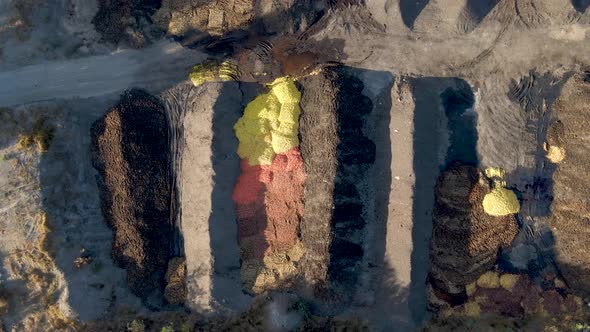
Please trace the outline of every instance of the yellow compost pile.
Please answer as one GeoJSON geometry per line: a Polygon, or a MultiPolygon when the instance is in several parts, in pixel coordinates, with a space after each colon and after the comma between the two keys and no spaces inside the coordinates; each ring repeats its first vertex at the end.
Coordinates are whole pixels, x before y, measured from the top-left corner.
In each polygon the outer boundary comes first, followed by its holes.
{"type": "Polygon", "coordinates": [[[193,85],[197,87],[207,82],[222,81],[228,81],[235,80],[239,75],[239,71],[236,64],[229,61],[224,61],[220,63],[214,60],[206,61],[195,66],[189,75],[189,77],[193,85]]]}
{"type": "Polygon", "coordinates": [[[294,81],[286,77],[277,79],[269,85],[270,91],[257,97],[246,106],[243,117],[239,119],[234,128],[237,137],[239,141],[238,154],[242,159],[247,159],[250,165],[270,165],[276,154],[284,153],[290,149],[299,145],[298,134],[298,124],[300,112],[299,102],[302,95],[296,87],[294,81]]]}
{"type": "Polygon", "coordinates": [[[486,194],[483,200],[483,208],[486,213],[492,216],[504,216],[517,213],[520,211],[520,204],[514,192],[511,190],[505,188],[506,184],[504,179],[505,175],[505,171],[502,169],[494,167],[490,167],[485,170],[486,176],[494,182],[494,187],[490,193],[486,194]]]}
{"type": "Polygon", "coordinates": [[[558,146],[553,146],[553,145],[548,147],[546,146],[545,145],[546,152],[546,156],[551,162],[556,164],[562,162],[565,158],[565,149],[562,148],[558,146]]]}

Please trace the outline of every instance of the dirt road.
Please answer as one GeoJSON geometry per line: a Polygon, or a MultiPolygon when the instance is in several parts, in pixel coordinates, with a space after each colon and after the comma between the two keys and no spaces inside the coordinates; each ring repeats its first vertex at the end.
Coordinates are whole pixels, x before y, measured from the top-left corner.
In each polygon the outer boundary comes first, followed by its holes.
{"type": "Polygon", "coordinates": [[[184,48],[179,44],[167,41],[162,41],[146,49],[138,50],[127,50],[108,55],[83,58],[67,61],[45,63],[24,67],[14,70],[0,73],[0,106],[10,106],[54,99],[83,98],[98,96],[119,92],[127,88],[137,86],[151,90],[160,90],[187,78],[191,67],[207,57],[204,53],[184,48]]]}

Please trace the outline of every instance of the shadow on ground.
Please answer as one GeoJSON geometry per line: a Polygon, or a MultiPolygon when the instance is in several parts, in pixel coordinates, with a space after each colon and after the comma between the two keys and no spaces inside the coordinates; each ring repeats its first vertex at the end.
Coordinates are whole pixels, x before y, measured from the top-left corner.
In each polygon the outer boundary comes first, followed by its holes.
{"type": "Polygon", "coordinates": [[[413,208],[413,225],[412,238],[413,248],[411,261],[412,267],[409,299],[413,320],[419,324],[428,318],[426,290],[427,280],[430,267],[430,243],[432,231],[432,213],[435,198],[434,189],[438,175],[449,164],[456,162],[477,165],[478,160],[475,148],[477,142],[476,115],[471,109],[474,103],[473,93],[467,82],[457,78],[415,78],[410,80],[415,101],[414,120],[414,139],[413,144],[414,158],[413,165],[415,177],[413,208]]]}
{"type": "Polygon", "coordinates": [[[385,243],[389,216],[388,206],[391,189],[391,157],[390,125],[392,101],[391,92],[393,78],[390,73],[342,67],[337,98],[336,118],[338,143],[336,147],[337,168],[334,183],[333,199],[334,207],[331,223],[333,238],[329,249],[330,259],[328,273],[330,282],[342,286],[341,293],[349,293],[354,297],[349,300],[357,304],[364,301],[366,296],[375,296],[374,292],[382,292],[381,286],[374,287],[374,283],[391,288],[389,296],[394,297],[403,291],[393,284],[385,285],[381,277],[388,278],[385,263],[385,243]]]}
{"type": "MultiPolygon", "coordinates": [[[[400,0],[399,5],[403,22],[409,29],[413,29],[415,21],[430,2],[430,0],[400,0]]],[[[482,21],[501,0],[467,0],[467,2],[464,11],[476,24],[482,21]]]]}
{"type": "Polygon", "coordinates": [[[571,2],[574,7],[577,11],[581,13],[585,12],[590,5],[590,0],[571,0],[571,2]]]}
{"type": "Polygon", "coordinates": [[[428,4],[430,0],[400,0],[399,4],[401,13],[402,19],[404,23],[408,28],[413,29],[415,21],[422,11],[428,4]]]}
{"type": "MultiPolygon", "coordinates": [[[[212,297],[214,301],[235,310],[243,310],[237,303],[225,302],[232,297],[231,292],[244,292],[240,276],[240,267],[241,257],[238,239],[239,235],[238,219],[236,217],[236,208],[232,199],[232,194],[240,172],[240,159],[237,154],[238,142],[234,132],[233,127],[242,115],[243,109],[249,102],[255,98],[261,87],[255,84],[241,83],[239,87],[234,83],[224,83],[217,100],[213,106],[212,125],[213,133],[211,149],[211,161],[213,168],[213,187],[211,197],[211,214],[209,218],[209,230],[211,242],[211,254],[213,258],[212,297]],[[241,109],[233,105],[229,105],[226,96],[235,95],[237,91],[242,94],[241,109]]],[[[263,230],[265,225],[258,225],[263,230]]],[[[260,245],[268,247],[268,243],[260,245]]]]}
{"type": "MultiPolygon", "coordinates": [[[[391,159],[390,125],[392,74],[346,67],[332,67],[324,70],[321,74],[304,78],[301,82],[303,96],[301,101],[302,111],[300,132],[302,153],[307,178],[305,195],[306,205],[301,227],[302,238],[307,248],[306,255],[302,268],[313,291],[310,301],[317,303],[317,310],[337,315],[352,306],[377,305],[381,311],[388,305],[401,305],[404,301],[405,291],[396,285],[395,271],[384,266],[385,245],[388,219],[394,217],[388,215],[389,196],[391,191],[391,159]]],[[[387,322],[379,322],[382,327],[387,322]]]]}
{"type": "Polygon", "coordinates": [[[472,15],[474,20],[478,23],[482,21],[492,10],[501,0],[468,0],[467,2],[466,9],[470,15],[472,15]]]}
{"type": "Polygon", "coordinates": [[[65,280],[66,284],[60,284],[60,290],[67,291],[67,299],[73,315],[82,319],[95,319],[108,312],[110,304],[115,300],[134,308],[138,303],[138,299],[129,293],[124,270],[114,266],[111,254],[113,235],[102,214],[96,179],[96,171],[92,168],[90,148],[91,144],[90,129],[93,122],[111,106],[109,98],[79,100],[58,104],[52,117],[51,125],[56,129],[48,150],[40,155],[38,172],[40,188],[41,209],[46,214],[49,231],[47,250],[65,280]],[[78,258],[81,265],[75,263],[78,258]]]}

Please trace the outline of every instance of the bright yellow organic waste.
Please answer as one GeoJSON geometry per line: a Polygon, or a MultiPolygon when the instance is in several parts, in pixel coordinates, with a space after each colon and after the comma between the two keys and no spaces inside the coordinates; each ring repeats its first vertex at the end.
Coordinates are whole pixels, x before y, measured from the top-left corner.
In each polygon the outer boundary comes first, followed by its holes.
{"type": "Polygon", "coordinates": [[[562,162],[565,158],[565,151],[563,148],[556,146],[549,146],[549,148],[545,150],[547,151],[546,155],[549,160],[553,163],[558,163],[562,162]]]}
{"type": "Polygon", "coordinates": [[[495,178],[499,178],[501,179],[505,177],[505,170],[501,168],[497,167],[489,167],[485,169],[485,176],[491,179],[495,178]]]}
{"type": "Polygon", "coordinates": [[[206,61],[195,66],[189,75],[189,77],[194,86],[199,86],[204,83],[218,81],[229,81],[234,80],[239,74],[237,66],[233,63],[229,61],[218,62],[213,60],[214,61],[206,61]]]}
{"type": "Polygon", "coordinates": [[[504,274],[500,276],[500,284],[503,288],[507,290],[512,291],[518,282],[519,280],[519,275],[517,274],[504,274]]]}
{"type": "Polygon", "coordinates": [[[497,167],[490,167],[485,170],[485,176],[494,181],[494,187],[490,193],[486,194],[483,200],[483,208],[486,213],[493,216],[504,216],[517,213],[520,211],[520,204],[514,192],[511,190],[504,188],[507,185],[504,179],[505,175],[505,170],[497,167]]]}
{"type": "Polygon", "coordinates": [[[494,189],[484,197],[483,204],[484,211],[488,214],[494,216],[506,216],[506,215],[518,213],[520,209],[520,205],[518,200],[514,192],[510,190],[505,188],[500,187],[494,189]]]}
{"type": "Polygon", "coordinates": [[[285,152],[299,145],[298,134],[298,126],[300,111],[299,103],[301,96],[293,80],[287,77],[277,79],[269,85],[270,91],[260,95],[247,105],[243,115],[233,128],[239,141],[238,154],[242,159],[247,159],[250,165],[270,165],[276,154],[285,152]]]}

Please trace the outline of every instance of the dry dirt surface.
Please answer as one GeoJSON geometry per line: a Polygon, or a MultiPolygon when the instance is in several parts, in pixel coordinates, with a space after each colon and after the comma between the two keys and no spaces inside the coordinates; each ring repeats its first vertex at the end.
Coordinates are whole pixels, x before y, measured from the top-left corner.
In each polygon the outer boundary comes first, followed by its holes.
{"type": "MultiPolygon", "coordinates": [[[[372,330],[376,331],[455,330],[588,330],[590,322],[588,160],[590,61],[590,3],[586,0],[441,0],[289,1],[267,0],[192,1],[88,0],[0,0],[0,330],[9,331],[235,331],[372,330]],[[295,279],[279,291],[261,287],[253,297],[241,272],[250,253],[241,246],[245,231],[231,196],[241,173],[234,126],[247,104],[266,89],[262,84],[290,74],[302,93],[299,138],[304,171],[303,202],[282,197],[280,185],[266,194],[278,207],[272,212],[303,211],[287,234],[304,244],[295,279]],[[482,212],[481,199],[491,184],[479,182],[481,170],[496,166],[506,172],[506,187],[515,192],[521,207],[517,214],[493,218],[482,212]],[[232,81],[193,85],[187,76],[193,67],[209,58],[239,64],[232,81]]],[[[283,235],[279,218],[266,225],[264,243],[283,235]]]]}

